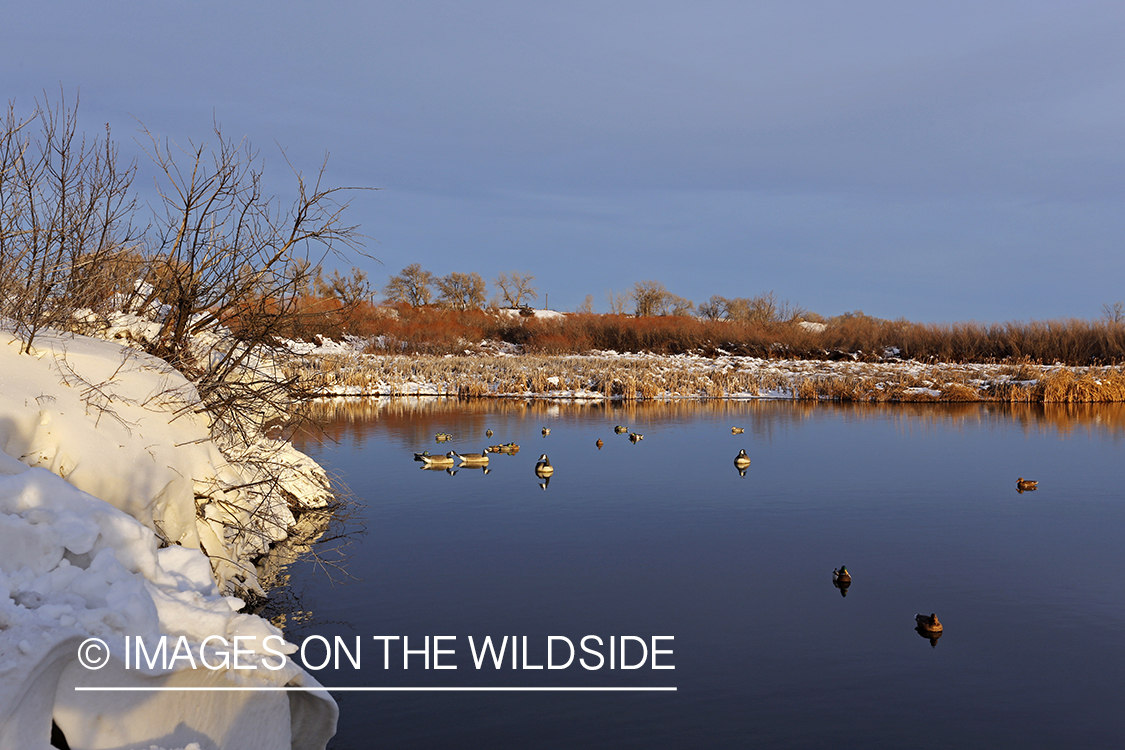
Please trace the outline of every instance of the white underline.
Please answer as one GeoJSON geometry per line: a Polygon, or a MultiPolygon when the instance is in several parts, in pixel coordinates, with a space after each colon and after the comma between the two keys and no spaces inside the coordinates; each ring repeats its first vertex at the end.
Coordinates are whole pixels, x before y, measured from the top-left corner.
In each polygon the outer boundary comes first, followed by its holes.
{"type": "Polygon", "coordinates": [[[280,692],[314,692],[318,691],[345,692],[638,692],[677,691],[678,687],[428,687],[322,687],[288,686],[234,687],[109,687],[75,686],[74,691],[107,692],[151,692],[174,691],[231,692],[239,691],[280,692]]]}

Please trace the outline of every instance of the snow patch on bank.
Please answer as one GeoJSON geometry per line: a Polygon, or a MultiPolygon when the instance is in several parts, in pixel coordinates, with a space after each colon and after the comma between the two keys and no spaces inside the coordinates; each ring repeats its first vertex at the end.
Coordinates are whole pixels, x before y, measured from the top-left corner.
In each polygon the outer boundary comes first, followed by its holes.
{"type": "Polygon", "coordinates": [[[336,729],[337,705],[323,689],[307,693],[103,693],[75,691],[78,686],[320,686],[289,659],[277,670],[264,668],[266,658],[277,664],[262,640],[282,633],[261,618],[238,613],[243,601],[224,595],[216,581],[240,580],[256,586],[250,556],[286,535],[294,517],[284,499],[260,508],[262,498],[244,489],[278,470],[287,495],[313,507],[328,502],[320,468],[286,444],[261,438],[225,454],[211,441],[209,420],[192,385],[162,361],[113,342],[45,332],[37,336],[31,354],[20,354],[20,341],[0,331],[0,550],[0,738],[0,747],[47,749],[53,720],[73,747],[323,748],[336,729]],[[126,636],[154,646],[161,636],[183,637],[196,648],[208,637],[241,638],[252,669],[163,668],[124,669],[126,636]],[[91,637],[103,639],[112,657],[104,668],[90,671],[78,661],[78,646],[91,637]],[[247,523],[252,534],[232,530],[247,523]]]}

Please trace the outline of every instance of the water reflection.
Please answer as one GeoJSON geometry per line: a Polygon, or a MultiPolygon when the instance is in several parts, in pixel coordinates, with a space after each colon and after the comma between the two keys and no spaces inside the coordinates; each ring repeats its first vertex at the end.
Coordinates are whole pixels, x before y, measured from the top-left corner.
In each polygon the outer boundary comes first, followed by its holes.
{"type": "Polygon", "coordinates": [[[401,397],[397,398],[347,398],[325,399],[308,402],[305,413],[320,429],[304,429],[294,438],[301,442],[339,439],[345,433],[362,440],[362,433],[378,427],[396,434],[413,445],[426,444],[436,433],[448,434],[451,441],[477,440],[494,429],[485,423],[527,418],[542,422],[544,416],[563,423],[600,415],[619,423],[614,431],[627,434],[629,422],[647,425],[649,429],[675,425],[701,418],[721,422],[737,418],[755,438],[769,440],[776,431],[835,414],[860,421],[892,419],[906,432],[935,427],[965,429],[972,427],[1006,427],[1015,422],[1028,434],[1050,432],[1065,436],[1082,433],[1109,436],[1115,441],[1125,440],[1125,403],[1092,404],[1084,403],[1012,404],[999,403],[875,404],[759,400],[745,401],[664,401],[624,402],[582,401],[570,402],[512,399],[483,399],[463,400],[452,397],[401,397]],[[359,434],[349,431],[358,426],[359,434]]]}

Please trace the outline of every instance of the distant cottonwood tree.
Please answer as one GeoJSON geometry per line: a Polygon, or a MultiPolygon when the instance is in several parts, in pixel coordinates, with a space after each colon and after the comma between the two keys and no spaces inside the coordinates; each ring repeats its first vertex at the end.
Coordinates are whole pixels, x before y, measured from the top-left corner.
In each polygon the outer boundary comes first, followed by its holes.
{"type": "Polygon", "coordinates": [[[436,283],[440,291],[439,301],[449,307],[460,310],[479,309],[484,306],[486,285],[482,277],[476,272],[467,274],[453,272],[446,276],[438,278],[436,283]]]}
{"type": "Polygon", "coordinates": [[[344,306],[351,306],[370,300],[371,292],[366,273],[357,267],[351,268],[351,276],[345,277],[336,269],[326,281],[322,276],[319,266],[314,283],[318,296],[338,299],[344,306]]]}
{"type": "Polygon", "coordinates": [[[671,295],[660,281],[647,280],[635,283],[632,295],[634,302],[634,314],[639,317],[645,317],[665,314],[668,309],[671,295]]]}
{"type": "Polygon", "coordinates": [[[527,302],[538,297],[536,290],[530,283],[536,278],[532,275],[513,271],[509,273],[501,273],[495,281],[495,285],[500,289],[503,299],[509,306],[515,308],[523,305],[526,298],[527,302]]]}
{"type": "Polygon", "coordinates": [[[609,313],[615,315],[623,315],[628,304],[632,297],[631,293],[623,292],[615,293],[607,290],[606,295],[609,308],[609,313]]]}
{"type": "Polygon", "coordinates": [[[409,265],[401,271],[400,275],[391,277],[388,283],[383,289],[383,293],[390,302],[404,302],[415,307],[422,306],[430,303],[432,296],[431,286],[435,283],[432,272],[422,270],[420,264],[415,263],[409,265]]]}

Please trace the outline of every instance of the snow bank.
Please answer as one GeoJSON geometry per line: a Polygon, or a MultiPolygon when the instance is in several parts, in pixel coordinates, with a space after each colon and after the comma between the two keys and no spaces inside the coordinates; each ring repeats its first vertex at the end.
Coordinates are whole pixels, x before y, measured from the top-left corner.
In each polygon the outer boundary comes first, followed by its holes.
{"type": "Polygon", "coordinates": [[[79,692],[76,687],[319,685],[299,667],[265,646],[291,653],[278,630],[261,618],[237,613],[243,601],[222,594],[216,580],[228,581],[236,575],[256,586],[248,554],[285,535],[294,517],[280,500],[263,512],[252,504],[261,500],[240,488],[280,466],[291,473],[281,478],[291,496],[304,496],[312,506],[326,501],[318,467],[286,444],[262,438],[227,456],[213,444],[193,386],[163,362],[114,343],[47,332],[38,337],[31,355],[19,354],[19,342],[0,332],[0,550],[0,738],[0,748],[48,748],[52,719],[73,748],[175,747],[224,748],[323,748],[336,729],[337,705],[326,692],[79,692]],[[206,639],[243,637],[249,663],[241,668],[193,669],[182,661],[127,669],[123,660],[128,637],[154,646],[161,637],[182,637],[197,650],[206,639]],[[106,666],[94,672],[78,662],[78,646],[91,637],[103,640],[112,656],[106,666]],[[241,522],[255,528],[250,535],[232,529],[241,522]],[[271,657],[279,669],[260,668],[271,657]]]}
{"type": "Polygon", "coordinates": [[[564,318],[566,314],[561,312],[547,309],[515,308],[503,308],[496,311],[498,316],[511,319],[518,319],[522,317],[534,317],[538,319],[555,320],[564,318]]]}

